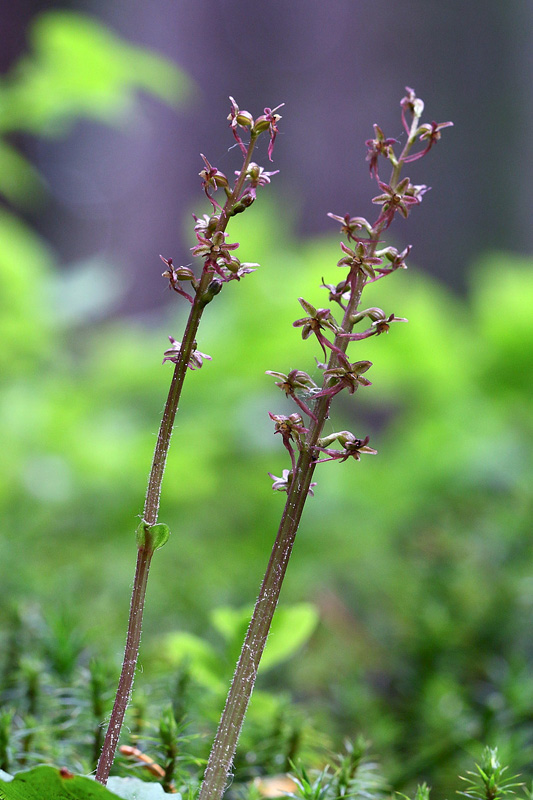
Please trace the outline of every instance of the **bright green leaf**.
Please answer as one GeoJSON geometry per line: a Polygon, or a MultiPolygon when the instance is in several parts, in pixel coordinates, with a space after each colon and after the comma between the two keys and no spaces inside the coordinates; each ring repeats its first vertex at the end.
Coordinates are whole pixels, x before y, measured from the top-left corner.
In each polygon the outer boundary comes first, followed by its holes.
{"type": "Polygon", "coordinates": [[[319,621],[319,616],[316,607],[308,602],[285,607],[278,607],[274,616],[269,636],[261,662],[260,669],[266,670],[278,665],[291,657],[309,640],[319,621]]]}
{"type": "Polygon", "coordinates": [[[231,643],[242,631],[244,627],[245,631],[250,620],[253,609],[247,605],[246,607],[237,609],[229,607],[220,607],[212,611],[210,618],[212,625],[222,636],[227,643],[231,643]]]}
{"type": "MultiPolygon", "coordinates": [[[[49,766],[40,766],[28,771],[16,774],[11,782],[5,783],[0,781],[0,800],[42,800],[46,798],[57,800],[109,800],[119,797],[100,784],[86,777],[78,776],[63,777],[59,769],[49,766]]],[[[141,800],[141,795],[137,796],[141,800]]]]}
{"type": "Polygon", "coordinates": [[[221,681],[225,676],[224,665],[209,643],[187,632],[177,632],[168,634],[159,641],[157,648],[157,656],[159,660],[173,668],[184,668],[189,669],[194,681],[199,684],[215,690],[219,690],[221,681]]]}
{"type": "MultiPolygon", "coordinates": [[[[261,670],[269,669],[290,658],[311,636],[318,622],[318,614],[314,606],[308,603],[303,603],[290,606],[277,608],[272,623],[268,640],[262,657],[260,666],[261,670]]],[[[222,608],[216,609],[212,614],[211,619],[214,626],[227,642],[230,658],[239,652],[253,611],[249,606],[241,609],[222,608]]]]}

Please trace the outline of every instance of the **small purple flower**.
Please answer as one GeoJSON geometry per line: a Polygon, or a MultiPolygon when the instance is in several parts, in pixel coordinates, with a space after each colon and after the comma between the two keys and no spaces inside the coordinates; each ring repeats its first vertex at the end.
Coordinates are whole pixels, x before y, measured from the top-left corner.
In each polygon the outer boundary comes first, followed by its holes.
{"type": "Polygon", "coordinates": [[[202,179],[202,187],[207,197],[216,211],[220,206],[211,195],[209,190],[211,189],[215,191],[220,187],[224,188],[229,193],[229,183],[226,175],[210,164],[206,157],[202,154],[200,154],[206,167],[200,171],[199,175],[202,179]]]}
{"type": "Polygon", "coordinates": [[[406,192],[407,196],[412,196],[419,203],[421,203],[424,195],[432,189],[426,185],[413,185],[411,184],[408,188],[406,192]]]}
{"type": "MultiPolygon", "coordinates": [[[[181,343],[173,338],[172,336],[168,336],[172,346],[164,352],[163,365],[167,360],[177,365],[181,352],[181,343]]],[[[212,360],[212,357],[198,350],[193,350],[190,357],[187,367],[192,370],[201,368],[204,360],[212,360]]]]}
{"type": "Polygon", "coordinates": [[[268,148],[268,157],[271,162],[275,139],[279,131],[277,124],[282,117],[277,112],[277,110],[284,106],[284,102],[273,109],[266,107],[264,110],[264,114],[256,119],[253,126],[253,133],[257,135],[268,128],[270,136],[270,140],[268,148]]]}
{"type": "Polygon", "coordinates": [[[291,470],[285,469],[282,472],[282,477],[277,477],[271,473],[268,474],[274,482],[273,481],[272,489],[275,491],[279,491],[288,492],[293,475],[291,470]]]}
{"type": "Polygon", "coordinates": [[[405,318],[398,318],[392,312],[388,317],[378,318],[372,321],[372,329],[374,329],[377,335],[384,333],[388,333],[391,323],[396,321],[407,322],[409,321],[405,318]]]}
{"type": "MultiPolygon", "coordinates": [[[[279,170],[269,172],[254,162],[251,162],[246,173],[246,177],[249,182],[248,192],[255,200],[257,187],[268,185],[271,181],[271,177],[279,173],[279,170]]],[[[236,176],[240,176],[240,171],[235,171],[236,176]]]]}
{"type": "Polygon", "coordinates": [[[359,462],[361,454],[377,454],[378,451],[368,446],[369,436],[362,439],[357,438],[350,431],[341,431],[319,440],[316,450],[325,453],[330,457],[318,460],[314,463],[322,463],[333,460],[337,460],[343,462],[351,457],[359,462]],[[326,446],[332,443],[337,440],[344,448],[340,451],[326,446]]]}
{"type": "Polygon", "coordinates": [[[195,289],[197,287],[197,283],[194,274],[190,268],[181,266],[177,268],[174,267],[172,258],[167,259],[160,255],[161,260],[163,261],[167,268],[161,275],[169,280],[169,289],[172,289],[182,296],[184,296],[192,305],[193,301],[192,296],[185,291],[179,284],[180,280],[189,280],[195,289]]]}
{"type": "Polygon", "coordinates": [[[361,239],[355,235],[355,232],[359,230],[365,230],[367,234],[372,235],[372,227],[368,221],[363,217],[351,217],[347,213],[344,217],[328,212],[327,216],[336,221],[341,223],[341,227],[340,232],[347,236],[347,238],[352,240],[361,241],[361,239]]]}
{"type": "Polygon", "coordinates": [[[425,124],[420,127],[418,132],[422,132],[419,138],[422,141],[428,141],[430,147],[441,138],[441,131],[445,128],[450,127],[455,124],[451,121],[441,123],[437,123],[434,121],[429,124],[425,124]]]}
{"type": "Polygon", "coordinates": [[[381,155],[388,160],[393,152],[392,145],[398,142],[395,138],[389,138],[385,139],[382,129],[376,124],[373,125],[375,135],[374,139],[366,140],[365,145],[369,148],[365,159],[369,162],[370,176],[374,175],[377,181],[379,179],[377,167],[379,155],[381,155]]]}
{"type": "Polygon", "coordinates": [[[305,413],[316,422],[317,418],[302,400],[297,396],[296,392],[301,391],[308,394],[310,391],[318,389],[317,385],[307,373],[295,369],[286,374],[273,371],[266,371],[267,374],[280,379],[276,384],[286,395],[291,397],[300,408],[305,413]]]}
{"type": "Polygon", "coordinates": [[[284,391],[287,396],[292,395],[296,390],[309,391],[307,390],[317,388],[315,383],[308,373],[295,369],[286,374],[273,371],[267,371],[265,373],[274,377],[280,378],[280,382],[276,382],[276,385],[284,391]]]}
{"type": "Polygon", "coordinates": [[[404,318],[399,318],[392,314],[386,316],[385,312],[381,309],[376,307],[372,307],[363,311],[350,316],[350,320],[352,324],[356,324],[365,318],[371,319],[371,327],[362,333],[344,333],[339,335],[351,341],[356,341],[368,338],[368,337],[388,332],[392,322],[397,321],[407,322],[408,320],[404,318]]]}
{"type": "Polygon", "coordinates": [[[294,451],[290,442],[296,442],[298,449],[301,450],[304,435],[309,431],[304,427],[302,417],[298,414],[294,413],[288,416],[284,415],[275,415],[269,412],[269,416],[275,423],[275,434],[280,433],[285,447],[289,453],[293,471],[296,469],[296,463],[294,451]]]}
{"type": "Polygon", "coordinates": [[[230,261],[226,261],[224,265],[228,273],[225,277],[225,281],[237,280],[238,281],[245,275],[256,271],[261,266],[255,262],[240,262],[237,258],[233,256],[230,261]]]}
{"type": "Polygon", "coordinates": [[[326,338],[322,332],[325,327],[337,334],[340,329],[333,317],[330,309],[317,309],[302,298],[298,298],[300,303],[310,316],[296,320],[293,324],[294,327],[302,327],[302,338],[307,339],[313,333],[321,345],[325,358],[327,357],[325,348],[327,347],[333,351],[344,355],[337,347],[326,338]]]}
{"type": "Polygon", "coordinates": [[[227,263],[231,263],[232,256],[229,251],[233,251],[239,247],[239,243],[226,243],[225,240],[228,234],[221,231],[215,231],[210,239],[197,233],[197,237],[199,244],[191,249],[193,255],[201,257],[208,258],[212,265],[216,266],[219,259],[227,263]]]}
{"type": "Polygon", "coordinates": [[[283,439],[288,440],[295,441],[293,434],[296,434],[296,441],[299,441],[299,437],[308,432],[308,429],[304,427],[302,417],[298,414],[294,413],[288,416],[284,415],[276,415],[269,412],[269,416],[275,423],[275,433],[281,433],[283,439]]]}
{"type": "Polygon", "coordinates": [[[382,263],[382,259],[376,256],[370,256],[368,253],[369,244],[361,241],[356,244],[354,248],[350,248],[342,242],[340,244],[341,250],[346,254],[337,262],[337,266],[348,266],[350,271],[347,280],[349,281],[352,291],[354,290],[356,281],[360,273],[371,279],[375,277],[374,266],[382,263]]]}
{"type": "Polygon", "coordinates": [[[382,205],[382,211],[377,223],[385,221],[385,227],[389,226],[396,212],[399,211],[405,219],[408,217],[410,206],[420,203],[420,197],[415,196],[415,188],[410,184],[410,179],[405,177],[395,188],[378,180],[378,184],[383,193],[372,199],[373,203],[382,205]]]}
{"type": "Polygon", "coordinates": [[[349,299],[351,287],[348,280],[344,280],[335,285],[336,284],[326,284],[322,278],[321,288],[326,288],[329,292],[329,299],[331,302],[335,302],[344,310],[346,310],[345,302],[349,299]]]}
{"type": "Polygon", "coordinates": [[[384,250],[379,251],[379,255],[387,260],[388,266],[376,269],[376,273],[380,273],[376,277],[368,282],[374,282],[390,274],[398,269],[408,269],[405,260],[412,249],[412,245],[408,245],[404,250],[400,252],[394,247],[389,247],[384,250]]]}
{"type": "Polygon", "coordinates": [[[453,122],[450,121],[442,123],[437,123],[433,121],[433,123],[421,125],[418,130],[419,137],[421,142],[427,142],[426,146],[422,151],[406,157],[403,161],[405,163],[409,163],[419,159],[426,155],[436,142],[440,140],[441,136],[441,131],[445,128],[453,126],[453,122]]]}
{"type": "Polygon", "coordinates": [[[371,382],[362,376],[372,365],[371,361],[361,361],[350,363],[344,355],[338,358],[340,366],[324,370],[324,375],[335,381],[332,385],[315,394],[315,397],[327,397],[332,398],[342,390],[346,388],[350,394],[354,393],[360,385],[365,386],[371,385],[371,382]]]}
{"type": "Polygon", "coordinates": [[[256,137],[264,131],[268,130],[270,135],[270,141],[268,149],[268,156],[272,162],[272,155],[275,139],[279,131],[277,125],[282,116],[276,112],[285,104],[283,103],[273,109],[265,108],[263,114],[254,120],[252,116],[249,112],[240,110],[234,98],[230,96],[231,108],[228,118],[234,136],[244,156],[246,156],[246,148],[238,132],[238,126],[251,129],[252,136],[256,137]]]}
{"type": "Polygon", "coordinates": [[[194,230],[198,239],[198,235],[208,238],[212,236],[220,219],[220,216],[216,214],[211,215],[205,214],[200,218],[193,214],[195,222],[194,230]]]}
{"type": "Polygon", "coordinates": [[[227,118],[230,124],[234,136],[244,156],[246,156],[246,148],[237,130],[238,126],[245,128],[251,128],[254,123],[253,117],[249,112],[240,110],[234,98],[230,96],[231,110],[227,118]]]}
{"type": "MultiPolygon", "coordinates": [[[[272,488],[275,491],[280,491],[288,493],[293,479],[293,471],[286,469],[282,473],[282,477],[277,477],[271,473],[267,473],[273,481],[272,488]]],[[[314,496],[313,488],[318,484],[316,482],[312,482],[309,487],[308,492],[309,496],[314,496]]]]}
{"type": "Polygon", "coordinates": [[[402,123],[408,135],[410,134],[410,127],[406,119],[405,115],[408,110],[414,117],[420,117],[424,109],[424,102],[416,96],[415,91],[406,85],[405,90],[407,94],[402,99],[400,103],[402,111],[401,110],[402,123]]]}

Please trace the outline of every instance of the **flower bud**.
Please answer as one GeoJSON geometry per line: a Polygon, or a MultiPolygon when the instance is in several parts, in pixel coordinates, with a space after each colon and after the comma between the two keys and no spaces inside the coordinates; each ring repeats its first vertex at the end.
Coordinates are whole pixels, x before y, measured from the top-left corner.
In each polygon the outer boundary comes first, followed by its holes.
{"type": "Polygon", "coordinates": [[[243,127],[251,127],[254,122],[252,115],[248,111],[240,109],[233,97],[230,96],[230,100],[232,108],[230,113],[227,118],[232,124],[233,129],[236,123],[243,127]]]}
{"type": "MultiPolygon", "coordinates": [[[[281,118],[281,115],[271,112],[270,113],[259,116],[255,121],[252,131],[252,134],[256,136],[265,131],[270,129],[272,125],[274,128],[276,124],[281,118]]],[[[270,111],[270,109],[266,109],[266,111],[270,111]]]]}
{"type": "Polygon", "coordinates": [[[195,277],[193,271],[189,267],[181,266],[174,270],[176,276],[178,280],[194,280],[195,277]]]}
{"type": "Polygon", "coordinates": [[[229,260],[224,262],[224,266],[232,273],[237,273],[241,266],[240,260],[236,257],[232,256],[229,260]]]}
{"type": "Polygon", "coordinates": [[[217,170],[217,171],[212,177],[217,187],[229,188],[229,182],[225,174],[217,170]]]}
{"type": "MultiPolygon", "coordinates": [[[[238,124],[244,127],[250,127],[254,124],[254,120],[252,116],[249,112],[245,111],[239,111],[235,118],[238,124]]],[[[229,120],[232,117],[228,117],[229,120]]]]}
{"type": "Polygon", "coordinates": [[[247,176],[253,181],[257,181],[262,171],[262,169],[257,163],[253,162],[249,165],[247,176]]]}
{"type": "Polygon", "coordinates": [[[253,131],[252,131],[254,135],[258,135],[263,132],[269,129],[271,122],[266,116],[262,115],[262,116],[258,117],[253,127],[253,131]]]}
{"type": "Polygon", "coordinates": [[[222,283],[219,279],[215,278],[209,284],[205,292],[200,299],[200,304],[202,307],[208,304],[221,291],[222,287],[222,283]]]}
{"type": "Polygon", "coordinates": [[[199,174],[203,181],[204,190],[210,186],[229,188],[229,183],[225,174],[212,165],[203,154],[200,154],[206,167],[200,171],[199,174]]]}
{"type": "Polygon", "coordinates": [[[246,192],[241,198],[232,208],[229,212],[228,216],[233,216],[243,212],[254,202],[255,198],[254,196],[246,192]]]}

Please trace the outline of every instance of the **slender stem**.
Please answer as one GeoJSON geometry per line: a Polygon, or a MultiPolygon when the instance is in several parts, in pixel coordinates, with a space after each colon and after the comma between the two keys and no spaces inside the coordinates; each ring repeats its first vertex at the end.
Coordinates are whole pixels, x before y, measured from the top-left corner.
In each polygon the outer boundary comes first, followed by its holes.
{"type": "MultiPolygon", "coordinates": [[[[150,564],[154,551],[147,547],[139,547],[137,557],[137,562],[130,607],[127,636],[123,662],[116,695],[96,773],[96,780],[106,785],[113,762],[126,710],[131,694],[139,651],[145,596],[150,564]]],[[[175,367],[161,423],[155,448],[144,507],[143,518],[147,524],[154,525],[157,521],[162,480],[175,417],[177,410],[188,362],[194,348],[194,341],[203,310],[198,299],[205,290],[210,277],[204,271],[190,314],[178,361],[175,367]]]]}
{"type": "Polygon", "coordinates": [[[148,485],[143,514],[143,519],[150,525],[156,524],[158,515],[162,482],[175,418],[189,360],[194,349],[196,335],[204,308],[198,301],[207,288],[211,274],[205,269],[189,316],[180,350],[180,355],[174,371],[157,438],[148,485]]]}
{"type": "Polygon", "coordinates": [[[225,788],[246,711],[255,681],[259,664],[264,648],[277,602],[303,508],[303,502],[310,484],[314,466],[309,453],[301,453],[269,562],[246,636],[208,762],[198,800],[214,800],[221,797],[225,788]]]}
{"type": "Polygon", "coordinates": [[[390,182],[390,185],[394,188],[399,181],[400,173],[404,164],[404,160],[407,156],[416,140],[416,134],[419,124],[421,115],[415,113],[412,120],[409,135],[401,154],[393,170],[390,182]]]}
{"type": "MultiPolygon", "coordinates": [[[[213,276],[213,270],[207,259],[201,276],[186,326],[165,406],[154,451],[142,519],[149,526],[157,524],[162,483],[174,422],[188,365],[196,343],[195,338],[205,306],[204,295],[213,276]]],[[[146,588],[150,565],[154,550],[147,544],[138,548],[137,562],[130,608],[127,637],[122,667],[114,703],[96,772],[96,780],[105,785],[113,763],[125,714],[131,694],[139,652],[146,588]]],[[[229,220],[229,212],[241,193],[257,138],[252,134],[245,159],[233,190],[226,200],[216,230],[224,232],[229,220]]]]}
{"type": "MultiPolygon", "coordinates": [[[[314,448],[319,438],[328,415],[331,397],[323,396],[316,400],[313,409],[315,420],[309,429],[305,447],[300,454],[291,484],[277,535],[236,668],[206,769],[198,800],[218,800],[224,792],[246,711],[253,689],[260,661],[266,642],[287,567],[316,464],[314,448]]],[[[344,315],[342,330],[349,333],[353,327],[350,318],[358,308],[365,280],[361,272],[344,315]]],[[[348,343],[345,337],[336,336],[335,346],[345,351],[348,343]]],[[[328,367],[335,366],[337,355],[332,351],[328,367]]]]}
{"type": "Polygon", "coordinates": [[[114,758],[126,709],[128,704],[135,672],[140,644],[143,610],[150,564],[153,552],[140,547],[138,552],[133,591],[131,601],[127,639],[123,664],[112,714],[106,734],[102,751],[98,764],[96,774],[96,780],[106,785],[114,758]]]}

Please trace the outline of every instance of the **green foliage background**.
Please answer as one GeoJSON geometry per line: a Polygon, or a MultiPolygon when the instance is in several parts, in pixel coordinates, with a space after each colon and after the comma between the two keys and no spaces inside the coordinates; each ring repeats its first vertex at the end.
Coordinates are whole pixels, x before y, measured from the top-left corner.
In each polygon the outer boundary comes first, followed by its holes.
{"type": "MultiPolygon", "coordinates": [[[[285,691],[306,703],[332,741],[361,732],[371,738],[396,784],[456,771],[464,753],[486,742],[518,755],[518,768],[531,758],[533,694],[531,667],[533,453],[533,274],[531,260],[493,252],[469,268],[470,292],[461,298],[414,267],[366,289],[364,302],[410,319],[384,336],[351,346],[354,357],[373,360],[372,386],[337,402],[330,430],[349,428],[370,439],[380,454],[356,464],[327,463],[317,470],[318,487],[305,512],[283,594],[283,604],[313,602],[321,620],[309,642],[292,661],[270,671],[260,686],[285,691]]],[[[40,178],[7,141],[1,140],[0,188],[13,206],[0,212],[0,499],[2,534],[0,541],[0,616],[7,631],[13,607],[39,607],[46,620],[69,619],[96,647],[118,653],[122,644],[135,555],[134,533],[172,365],[160,365],[168,333],[180,339],[185,310],[179,298],[165,317],[148,325],[128,318],[96,323],[93,310],[117,290],[115,277],[88,271],[63,279],[51,250],[12,210],[40,187],[40,178]]],[[[272,186],[247,213],[232,222],[230,240],[241,242],[241,259],[261,262],[260,271],[226,287],[206,313],[197,346],[214,358],[187,379],[166,474],[160,519],[171,527],[171,541],[156,556],[149,585],[142,659],[147,676],[177,667],[171,642],[183,630],[215,643],[212,612],[220,606],[242,607],[254,601],[283,505],[283,495],[272,494],[267,471],[279,475],[288,462],[266,412],[292,410],[264,370],[314,369],[317,347],[290,326],[300,314],[299,295],[321,306],[327,298],[319,283],[337,281],[338,235],[300,242],[292,235],[290,214],[276,207],[272,186]]],[[[173,102],[185,93],[186,80],[160,58],[130,48],[80,16],[50,15],[34,31],[35,51],[0,85],[1,133],[27,129],[42,135],[63,135],[68,121],[83,113],[111,123],[139,87],[173,102]],[[83,65],[90,58],[101,60],[93,83],[85,81],[83,65]],[[79,58],[79,70],[65,71],[59,56],[79,58]],[[134,56],[146,66],[132,77],[126,61],[134,56]]],[[[423,202],[438,206],[438,188],[423,202]]],[[[233,652],[224,667],[231,675],[233,652]]]]}

